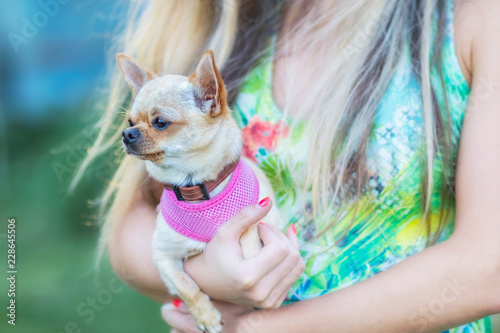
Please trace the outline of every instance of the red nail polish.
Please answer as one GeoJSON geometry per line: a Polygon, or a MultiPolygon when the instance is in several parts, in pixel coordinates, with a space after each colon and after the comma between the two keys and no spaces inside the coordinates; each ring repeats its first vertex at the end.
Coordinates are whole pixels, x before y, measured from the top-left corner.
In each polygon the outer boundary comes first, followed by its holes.
{"type": "Polygon", "coordinates": [[[175,308],[179,308],[181,306],[182,302],[182,300],[178,299],[174,299],[172,302],[172,303],[175,308]]]}
{"type": "Polygon", "coordinates": [[[296,236],[297,234],[297,233],[295,225],[294,225],[292,222],[290,226],[292,230],[295,234],[296,236]]]}
{"type": "Polygon", "coordinates": [[[267,205],[269,202],[269,197],[267,197],[263,199],[258,203],[259,205],[259,206],[263,207],[267,206],[267,205]]]}

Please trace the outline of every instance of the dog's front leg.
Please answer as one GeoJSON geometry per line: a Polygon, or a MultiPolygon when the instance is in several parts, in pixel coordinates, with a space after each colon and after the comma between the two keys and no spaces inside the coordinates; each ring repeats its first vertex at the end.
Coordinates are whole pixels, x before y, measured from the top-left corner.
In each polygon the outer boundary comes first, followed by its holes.
{"type": "MultiPolygon", "coordinates": [[[[245,231],[242,235],[240,239],[240,244],[242,249],[242,253],[244,258],[250,258],[256,256],[262,248],[262,245],[260,237],[258,233],[257,224],[253,224],[247,231],[245,231]]],[[[283,225],[281,216],[278,209],[274,205],[270,211],[261,221],[266,224],[275,226],[280,229],[282,224],[283,225]]]]}
{"type": "Polygon", "coordinates": [[[200,291],[199,287],[183,269],[183,263],[182,259],[174,258],[158,250],[153,250],[153,257],[161,275],[162,279],[172,294],[177,294],[185,303],[193,317],[199,329],[205,332],[212,333],[220,333],[222,330],[222,316],[218,310],[204,293],[200,291]]]}
{"type": "Polygon", "coordinates": [[[262,247],[260,238],[258,232],[257,228],[257,224],[253,224],[247,231],[245,231],[242,235],[240,239],[240,243],[242,250],[242,254],[245,259],[253,257],[257,255],[262,247]]]}

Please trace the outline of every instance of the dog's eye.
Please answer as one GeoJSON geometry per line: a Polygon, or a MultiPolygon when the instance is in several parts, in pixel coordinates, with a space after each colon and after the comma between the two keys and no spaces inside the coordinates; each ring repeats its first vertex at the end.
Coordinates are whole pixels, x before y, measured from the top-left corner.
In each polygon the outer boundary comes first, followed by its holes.
{"type": "Polygon", "coordinates": [[[135,126],[134,125],[130,119],[128,119],[129,126],[131,127],[135,126]]]}
{"type": "Polygon", "coordinates": [[[171,123],[163,120],[159,118],[156,118],[153,123],[154,127],[155,127],[159,130],[162,130],[168,127],[171,123]]]}

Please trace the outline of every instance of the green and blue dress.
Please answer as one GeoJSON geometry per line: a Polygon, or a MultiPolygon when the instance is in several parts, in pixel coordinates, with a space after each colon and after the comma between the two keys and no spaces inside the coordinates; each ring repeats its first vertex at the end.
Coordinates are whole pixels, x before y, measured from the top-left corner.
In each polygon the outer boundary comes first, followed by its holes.
{"type": "MultiPolygon", "coordinates": [[[[347,202],[338,210],[346,213],[322,237],[315,237],[316,230],[321,230],[322,222],[313,220],[307,206],[309,196],[302,197],[296,190],[309,145],[300,125],[289,131],[292,119],[286,117],[273,101],[271,85],[273,69],[272,51],[249,73],[233,107],[234,115],[243,132],[245,143],[245,154],[259,164],[271,182],[277,197],[277,203],[285,221],[296,225],[301,246],[301,253],[306,262],[306,270],[293,286],[288,296],[289,302],[311,298],[335,291],[369,278],[416,253],[425,249],[427,237],[426,225],[423,221],[421,180],[424,167],[422,160],[422,141],[414,139],[421,136],[424,126],[421,97],[418,81],[412,69],[408,44],[396,72],[378,109],[369,142],[369,182],[364,188],[358,204],[357,212],[353,221],[351,203],[347,202]]],[[[453,1],[447,1],[447,22],[442,50],[442,69],[450,115],[450,125],[452,140],[452,156],[456,159],[461,129],[470,91],[459,65],[455,49],[453,27],[453,1]]],[[[432,220],[437,221],[441,199],[441,161],[438,155],[435,166],[435,188],[431,202],[432,220]]],[[[491,332],[489,318],[452,329],[446,332],[491,332]]],[[[455,203],[453,198],[440,241],[446,240],[454,229],[455,203]]],[[[436,87],[440,87],[438,74],[434,69],[430,76],[436,87]]],[[[439,104],[444,108],[444,92],[437,89],[439,104]]]]}

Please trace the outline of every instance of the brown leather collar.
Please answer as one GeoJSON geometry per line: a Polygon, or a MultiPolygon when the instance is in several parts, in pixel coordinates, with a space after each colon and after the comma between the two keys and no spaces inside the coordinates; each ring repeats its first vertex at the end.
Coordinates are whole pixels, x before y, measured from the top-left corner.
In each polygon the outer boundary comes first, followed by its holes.
{"type": "Polygon", "coordinates": [[[215,180],[204,182],[190,186],[178,186],[170,184],[164,184],[164,188],[170,191],[174,191],[178,201],[185,201],[208,200],[210,199],[209,193],[214,189],[225,179],[231,174],[236,167],[239,162],[239,158],[238,160],[225,166],[222,171],[218,174],[215,180]]]}

